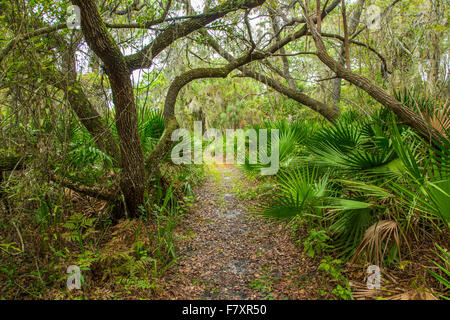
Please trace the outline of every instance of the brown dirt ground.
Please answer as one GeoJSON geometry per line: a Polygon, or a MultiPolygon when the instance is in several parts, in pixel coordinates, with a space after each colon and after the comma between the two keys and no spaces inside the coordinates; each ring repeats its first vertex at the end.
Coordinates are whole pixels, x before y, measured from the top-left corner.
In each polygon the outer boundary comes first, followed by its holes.
{"type": "Polygon", "coordinates": [[[179,238],[177,242],[180,258],[177,264],[169,270],[162,280],[163,287],[159,299],[210,299],[214,300],[225,299],[314,299],[317,285],[315,279],[317,268],[301,249],[295,246],[290,236],[289,229],[259,217],[248,214],[248,208],[252,206],[250,201],[240,200],[233,192],[233,181],[243,181],[246,177],[234,167],[218,166],[216,176],[210,175],[202,186],[196,189],[197,201],[177,231],[179,238]]]}

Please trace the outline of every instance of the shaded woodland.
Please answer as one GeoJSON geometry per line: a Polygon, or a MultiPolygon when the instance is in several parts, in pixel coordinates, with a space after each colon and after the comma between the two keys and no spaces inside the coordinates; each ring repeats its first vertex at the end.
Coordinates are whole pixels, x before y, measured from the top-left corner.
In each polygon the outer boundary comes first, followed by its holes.
{"type": "MultiPolygon", "coordinates": [[[[0,299],[449,299],[450,139],[448,1],[439,0],[343,0],[289,1],[241,0],[223,1],[119,0],[25,1],[0,1],[0,299]],[[277,129],[280,171],[274,176],[260,176],[264,154],[258,154],[258,163],[175,165],[171,159],[176,129],[194,130],[194,122],[201,122],[204,129],[277,129]],[[380,266],[383,286],[376,290],[366,288],[367,266],[380,266]],[[81,290],[67,290],[68,266],[79,266],[83,274],[81,290]],[[230,252],[219,257],[204,247],[230,252]],[[210,276],[217,271],[217,280],[212,286],[210,276]]],[[[193,141],[205,148],[215,147],[204,141],[193,141]]]]}

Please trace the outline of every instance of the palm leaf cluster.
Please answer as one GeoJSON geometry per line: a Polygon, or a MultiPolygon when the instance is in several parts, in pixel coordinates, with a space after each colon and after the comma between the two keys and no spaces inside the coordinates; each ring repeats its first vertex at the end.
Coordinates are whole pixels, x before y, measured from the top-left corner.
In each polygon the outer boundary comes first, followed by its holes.
{"type": "Polygon", "coordinates": [[[388,164],[396,158],[386,125],[379,119],[383,112],[377,112],[371,118],[360,120],[353,117],[342,117],[336,124],[332,126],[325,127],[318,131],[312,140],[309,149],[315,157],[314,162],[319,165],[352,171],[373,169],[388,164]]]}
{"type": "Polygon", "coordinates": [[[293,124],[290,130],[290,123],[271,124],[280,129],[280,158],[285,161],[286,157],[281,151],[284,145],[294,144],[296,152],[286,148],[292,159],[289,166],[283,166],[276,179],[277,186],[272,196],[261,203],[255,213],[268,217],[284,220],[299,218],[312,228],[325,230],[330,238],[328,247],[338,252],[341,257],[357,260],[363,258],[377,264],[388,263],[400,260],[402,252],[408,253],[410,234],[418,238],[423,228],[440,232],[448,232],[450,215],[450,143],[447,129],[443,132],[441,145],[431,146],[407,128],[397,124],[395,116],[383,108],[368,117],[359,117],[353,112],[344,114],[335,124],[315,130],[301,129],[314,134],[293,138],[292,132],[297,131],[297,124],[293,124]],[[283,137],[293,140],[284,142],[283,137]]]}
{"type": "Polygon", "coordinates": [[[156,145],[163,134],[165,129],[165,124],[163,114],[160,109],[153,109],[147,106],[143,106],[138,108],[138,121],[139,135],[141,139],[143,148],[145,154],[149,153],[156,145]]]}
{"type": "Polygon", "coordinates": [[[242,167],[249,172],[259,172],[261,168],[269,166],[262,164],[261,159],[263,157],[268,157],[272,148],[271,130],[278,130],[278,138],[276,138],[274,143],[278,144],[280,168],[290,168],[297,167],[301,162],[302,157],[306,155],[305,151],[305,147],[313,136],[318,124],[313,122],[303,121],[297,121],[289,123],[287,120],[281,120],[279,121],[266,121],[260,126],[254,126],[253,129],[257,130],[258,138],[258,146],[260,145],[259,136],[259,132],[263,129],[268,130],[267,143],[267,154],[258,149],[258,164],[253,164],[249,163],[249,158],[247,152],[245,164],[242,167]]]}

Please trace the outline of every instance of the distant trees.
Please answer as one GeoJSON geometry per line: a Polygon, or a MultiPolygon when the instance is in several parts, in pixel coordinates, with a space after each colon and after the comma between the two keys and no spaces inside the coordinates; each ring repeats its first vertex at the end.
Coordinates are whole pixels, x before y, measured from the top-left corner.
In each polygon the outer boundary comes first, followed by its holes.
{"type": "MultiPolygon", "coordinates": [[[[421,115],[405,106],[382,88],[374,75],[361,73],[362,63],[359,57],[360,70],[356,73],[353,46],[367,53],[368,68],[375,64],[380,66],[379,73],[385,78],[389,62],[374,44],[359,38],[361,16],[367,1],[359,1],[353,6],[342,0],[326,1],[293,1],[269,2],[262,0],[208,1],[203,12],[197,12],[188,1],[165,1],[157,8],[139,0],[126,7],[117,1],[72,0],[81,9],[81,30],[66,30],[67,4],[53,1],[35,1],[34,5],[30,3],[2,3],[2,19],[1,32],[5,40],[0,51],[0,62],[2,69],[2,89],[6,90],[4,95],[33,109],[31,115],[38,110],[29,102],[34,98],[41,105],[55,107],[55,102],[67,105],[94,140],[97,148],[107,155],[116,169],[110,178],[119,183],[120,188],[104,188],[86,186],[53,172],[50,176],[55,182],[78,192],[119,203],[121,194],[124,198],[126,211],[129,217],[136,217],[152,178],[159,171],[158,166],[171,148],[171,134],[178,126],[175,109],[178,96],[185,86],[198,79],[227,77],[230,73],[238,72],[239,76],[251,78],[263,84],[318,113],[330,122],[334,122],[340,114],[338,103],[341,99],[342,78],[393,111],[407,124],[429,140],[440,141],[440,136],[421,115]],[[144,154],[139,128],[133,74],[151,68],[173,73],[164,102],[165,131],[158,143],[149,154],[144,154]],[[80,68],[93,58],[101,61],[101,87],[105,75],[109,81],[101,90],[112,106],[116,132],[97,110],[89,87],[83,80],[87,73],[80,68]],[[329,97],[330,103],[319,99],[299,85],[300,80],[322,86],[332,83],[329,97]],[[197,60],[195,64],[181,70],[167,63],[172,51],[176,51],[175,57],[191,56],[197,60]],[[333,78],[314,80],[313,76],[324,66],[333,73],[333,78]],[[328,43],[338,41],[337,55],[331,52],[328,43]],[[203,59],[197,52],[206,51],[210,55],[203,59]],[[177,47],[182,42],[186,47],[177,47]],[[311,45],[311,36],[315,46],[311,45]]],[[[440,77],[440,58],[439,33],[433,32],[430,81],[437,84],[440,77]]],[[[0,170],[18,169],[33,149],[23,150],[25,157],[5,157],[0,162],[0,170]]],[[[432,1],[434,24],[441,15],[439,1],[432,1]]],[[[395,1],[387,5],[391,8],[400,1],[395,1]]]]}

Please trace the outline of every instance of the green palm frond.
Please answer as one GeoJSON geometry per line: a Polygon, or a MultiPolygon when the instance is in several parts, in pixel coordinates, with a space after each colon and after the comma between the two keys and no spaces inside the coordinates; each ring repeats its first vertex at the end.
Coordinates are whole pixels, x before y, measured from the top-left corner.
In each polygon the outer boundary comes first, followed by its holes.
{"type": "Polygon", "coordinates": [[[161,110],[157,109],[152,109],[148,107],[139,107],[138,110],[138,123],[139,133],[144,151],[144,153],[150,152],[156,145],[163,134],[165,129],[165,124],[163,114],[161,110]]]}
{"type": "Polygon", "coordinates": [[[71,128],[70,138],[71,138],[70,146],[70,150],[66,159],[66,163],[77,168],[84,168],[89,167],[91,168],[96,165],[100,166],[104,164],[112,165],[113,161],[112,158],[98,148],[94,140],[84,127],[80,125],[71,128]]]}
{"type": "Polygon", "coordinates": [[[374,215],[370,204],[352,200],[339,199],[343,202],[334,204],[334,210],[337,210],[335,214],[331,215],[329,218],[332,222],[329,228],[333,236],[333,245],[336,249],[340,249],[340,256],[344,256],[348,258],[353,255],[361,241],[365,231],[374,220],[374,215]]]}
{"type": "MultiPolygon", "coordinates": [[[[430,269],[427,269],[430,274],[436,279],[447,289],[447,294],[450,289],[450,270],[449,272],[450,264],[450,254],[444,249],[440,246],[436,244],[437,251],[435,251],[436,256],[440,259],[441,264],[437,263],[437,262],[430,259],[435,266],[440,270],[442,275],[438,274],[430,269]]],[[[442,298],[446,300],[450,300],[448,296],[438,295],[442,298]]]]}
{"type": "Polygon", "coordinates": [[[317,157],[313,160],[323,166],[329,166],[345,170],[369,170],[383,166],[395,160],[396,156],[390,140],[385,131],[385,126],[381,123],[370,121],[359,123],[353,123],[346,120],[340,120],[334,127],[325,127],[318,131],[308,149],[317,157]]]}
{"type": "Polygon", "coordinates": [[[313,143],[319,142],[321,147],[329,146],[343,152],[351,151],[354,148],[358,146],[362,143],[362,138],[360,126],[345,122],[339,122],[334,126],[332,126],[323,128],[317,132],[315,137],[313,143]]]}
{"type": "Polygon", "coordinates": [[[317,169],[305,166],[299,169],[289,170],[283,171],[278,177],[278,189],[276,195],[270,199],[268,199],[259,205],[255,213],[263,216],[282,220],[292,218],[307,211],[314,212],[321,208],[328,194],[327,185],[328,187],[328,177],[326,176],[320,178],[317,169]]]}
{"type": "MultiPolygon", "coordinates": [[[[275,129],[279,130],[278,138],[273,142],[279,145],[279,158],[280,168],[291,168],[299,165],[301,161],[299,156],[300,150],[300,146],[305,144],[309,138],[311,131],[309,126],[304,122],[299,121],[290,123],[285,120],[276,122],[266,121],[263,126],[255,126],[254,128],[258,133],[260,129],[275,129]]],[[[267,157],[266,153],[259,150],[258,155],[258,164],[250,164],[248,155],[247,153],[245,163],[242,167],[249,172],[255,172],[270,165],[261,164],[261,159],[267,157]]],[[[266,152],[270,152],[272,144],[271,140],[269,137],[266,152]]]]}
{"type": "Polygon", "coordinates": [[[450,220],[450,173],[446,160],[441,155],[449,152],[444,150],[438,157],[434,152],[429,153],[427,159],[421,160],[411,149],[411,147],[405,144],[401,137],[395,122],[394,122],[391,129],[394,147],[405,168],[404,180],[408,182],[404,184],[393,182],[391,187],[404,207],[409,207],[415,203],[415,209],[421,211],[428,219],[441,219],[446,225],[450,220]],[[420,161],[425,164],[420,167],[420,161]]]}

